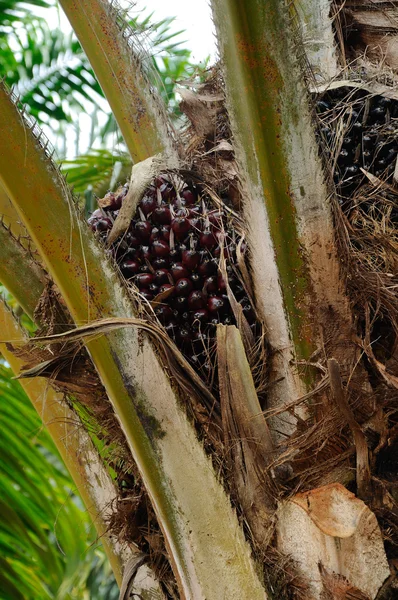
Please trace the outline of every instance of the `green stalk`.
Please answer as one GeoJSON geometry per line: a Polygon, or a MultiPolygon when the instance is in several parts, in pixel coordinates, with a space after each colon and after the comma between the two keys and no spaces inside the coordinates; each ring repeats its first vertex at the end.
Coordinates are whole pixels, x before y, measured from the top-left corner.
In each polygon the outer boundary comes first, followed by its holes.
{"type": "Polygon", "coordinates": [[[279,387],[277,403],[298,397],[310,381],[306,378],[299,381],[292,371],[292,359],[307,360],[322,341],[321,327],[328,326],[338,316],[349,322],[349,307],[342,289],[330,208],[311,121],[302,65],[296,55],[302,53],[301,39],[297,27],[297,14],[293,19],[287,1],[271,0],[266,2],[230,0],[212,0],[212,7],[224,66],[228,103],[237,156],[246,187],[244,208],[248,230],[248,239],[251,249],[255,291],[258,307],[266,323],[269,340],[276,351],[276,381],[283,373],[283,381],[271,391],[271,397],[279,387]]]}
{"type": "MultiPolygon", "coordinates": [[[[181,588],[182,598],[205,597],[209,600],[231,597],[265,598],[265,592],[259,580],[250,556],[250,552],[229,502],[193,429],[181,407],[178,399],[150,344],[139,337],[135,328],[110,333],[87,343],[87,347],[119,420],[152,502],[165,537],[174,571],[181,588]]],[[[134,316],[130,303],[113,269],[104,256],[104,250],[95,243],[92,233],[80,217],[59,172],[45,155],[38,142],[23,122],[5,87],[0,87],[0,130],[2,145],[0,152],[0,181],[13,202],[77,325],[101,318],[134,316]]]]}
{"type": "Polygon", "coordinates": [[[0,223],[0,281],[17,300],[24,311],[33,320],[33,313],[45,286],[46,280],[46,275],[34,259],[28,250],[25,250],[16,238],[15,239],[10,230],[2,223],[0,223]]]}
{"type": "Polygon", "coordinates": [[[106,0],[60,0],[61,5],[69,20],[88,58],[113,112],[133,161],[139,162],[149,157],[162,152],[169,156],[177,156],[171,135],[171,127],[164,108],[158,99],[143,70],[142,61],[129,45],[129,41],[117,23],[118,13],[114,6],[106,0]]]}

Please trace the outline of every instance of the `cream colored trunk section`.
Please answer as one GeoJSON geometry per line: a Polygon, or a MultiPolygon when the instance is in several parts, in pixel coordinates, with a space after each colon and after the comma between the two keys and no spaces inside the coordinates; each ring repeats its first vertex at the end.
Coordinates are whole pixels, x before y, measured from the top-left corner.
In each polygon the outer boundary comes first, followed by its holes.
{"type": "Polygon", "coordinates": [[[332,21],[330,17],[331,4],[331,0],[296,0],[295,4],[301,28],[305,55],[311,67],[315,79],[317,83],[321,83],[329,81],[337,76],[340,70],[337,61],[334,34],[332,27],[332,21]]]}
{"type": "Polygon", "coordinates": [[[347,587],[355,588],[373,600],[390,572],[384,549],[382,536],[375,515],[363,502],[341,485],[336,483],[294,496],[291,500],[279,504],[277,526],[278,548],[287,555],[291,556],[298,566],[300,574],[305,577],[309,586],[308,600],[321,600],[324,588],[332,592],[333,587],[344,582],[347,587]]]}

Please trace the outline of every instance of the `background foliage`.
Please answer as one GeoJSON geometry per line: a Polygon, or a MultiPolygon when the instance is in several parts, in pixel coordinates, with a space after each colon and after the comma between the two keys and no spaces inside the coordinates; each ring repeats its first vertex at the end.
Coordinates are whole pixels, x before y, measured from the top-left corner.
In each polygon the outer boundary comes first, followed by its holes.
{"type": "Polygon", "coordinates": [[[111,600],[118,597],[118,588],[87,514],[52,440],[28,398],[17,381],[12,380],[12,373],[4,364],[0,364],[0,475],[1,482],[0,497],[0,597],[9,600],[85,599],[111,600]]]}

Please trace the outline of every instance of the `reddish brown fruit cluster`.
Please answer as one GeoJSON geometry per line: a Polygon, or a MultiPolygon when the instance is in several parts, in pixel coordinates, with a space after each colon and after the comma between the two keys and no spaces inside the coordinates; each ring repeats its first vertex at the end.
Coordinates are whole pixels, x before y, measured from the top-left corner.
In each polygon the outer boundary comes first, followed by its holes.
{"type": "MultiPolygon", "coordinates": [[[[215,208],[207,196],[200,196],[194,185],[180,185],[179,193],[165,175],[157,178],[147,190],[139,205],[128,231],[112,245],[112,250],[125,278],[133,282],[138,288],[142,297],[153,303],[156,316],[169,334],[191,362],[201,370],[204,376],[211,371],[210,358],[211,350],[214,345],[215,327],[218,323],[231,324],[235,321],[227,295],[225,282],[219,270],[221,248],[225,256],[229,283],[236,298],[241,304],[250,325],[255,328],[255,316],[248,297],[240,280],[236,262],[236,248],[239,240],[225,211],[215,208]]],[[[105,209],[97,209],[89,219],[90,227],[106,239],[129,188],[125,187],[117,194],[108,194],[105,209]]]]}

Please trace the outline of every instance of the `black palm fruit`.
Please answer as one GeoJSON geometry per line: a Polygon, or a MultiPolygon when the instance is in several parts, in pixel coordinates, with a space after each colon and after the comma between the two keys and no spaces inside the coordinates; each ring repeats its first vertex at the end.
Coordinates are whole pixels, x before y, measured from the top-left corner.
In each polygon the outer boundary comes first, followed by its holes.
{"type": "MultiPolygon", "coordinates": [[[[236,246],[241,241],[225,209],[213,205],[210,199],[193,185],[180,182],[178,192],[167,176],[158,176],[145,192],[127,232],[113,243],[112,249],[124,278],[136,285],[144,301],[152,302],[156,317],[192,364],[198,368],[204,378],[208,377],[211,359],[205,348],[214,348],[216,323],[235,324],[235,320],[228,298],[226,284],[219,270],[219,261],[221,253],[220,241],[223,245],[229,284],[251,325],[255,322],[255,314],[239,276],[239,270],[236,264],[236,246]]],[[[102,208],[95,211],[89,219],[90,227],[106,240],[128,189],[125,185],[108,202],[100,201],[102,208]]],[[[244,252],[244,243],[241,248],[244,252]]]]}
{"type": "Polygon", "coordinates": [[[327,92],[315,100],[316,109],[319,119],[319,126],[317,130],[317,136],[322,153],[328,164],[333,164],[337,157],[334,175],[334,181],[337,191],[344,201],[350,198],[355,191],[365,180],[361,168],[391,183],[398,152],[398,101],[380,96],[371,96],[363,90],[354,91],[350,88],[341,87],[327,92]],[[337,146],[340,151],[336,158],[334,152],[337,146]]]}

